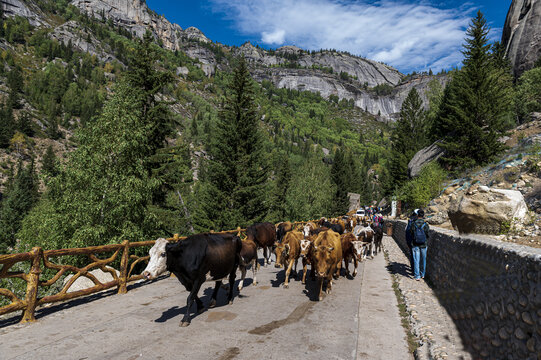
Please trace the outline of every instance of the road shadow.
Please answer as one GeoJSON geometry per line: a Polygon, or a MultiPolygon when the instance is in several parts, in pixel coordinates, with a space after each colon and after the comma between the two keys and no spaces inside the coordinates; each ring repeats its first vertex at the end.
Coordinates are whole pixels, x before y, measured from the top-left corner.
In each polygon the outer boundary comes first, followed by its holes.
{"type": "Polygon", "coordinates": [[[390,262],[386,267],[388,271],[392,274],[400,275],[407,278],[412,278],[411,266],[402,263],[394,262],[390,262]]]}
{"type": "MultiPolygon", "coordinates": [[[[197,312],[197,306],[195,302],[192,305],[190,313],[190,321],[209,310],[209,306],[214,288],[214,282],[212,282],[212,286],[203,289],[202,294],[199,298],[203,304],[203,309],[199,312],[197,312]]],[[[185,316],[187,305],[181,306],[183,307],[174,306],[162,312],[161,316],[153,321],[162,324],[163,323],[172,319],[180,315],[185,316]]],[[[227,296],[228,290],[221,287],[218,292],[216,304],[212,309],[219,308],[229,304],[227,296]]],[[[236,286],[233,290],[234,291],[233,302],[236,297],[240,297],[236,286]]],[[[188,294],[186,296],[183,300],[186,303],[188,294]]],[[[201,295],[201,289],[199,293],[201,295]]]]}

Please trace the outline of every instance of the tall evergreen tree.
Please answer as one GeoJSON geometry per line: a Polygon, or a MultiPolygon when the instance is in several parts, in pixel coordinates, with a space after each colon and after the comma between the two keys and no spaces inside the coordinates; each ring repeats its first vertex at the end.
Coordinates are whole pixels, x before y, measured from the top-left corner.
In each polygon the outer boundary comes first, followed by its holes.
{"type": "Polygon", "coordinates": [[[491,47],[488,41],[489,29],[483,14],[479,11],[467,31],[467,37],[463,53],[465,57],[463,68],[455,73],[445,91],[436,126],[437,133],[443,138],[442,146],[447,152],[443,160],[452,167],[468,167],[489,161],[504,149],[504,145],[498,141],[513,122],[511,110],[512,102],[512,82],[510,74],[499,65],[490,52],[491,47]]]}
{"type": "Polygon", "coordinates": [[[58,175],[59,171],[58,161],[53,149],[52,145],[49,145],[42,159],[42,164],[41,172],[47,176],[50,177],[54,177],[58,175]]]}
{"type": "Polygon", "coordinates": [[[16,125],[14,120],[12,108],[7,104],[3,104],[0,108],[0,148],[8,148],[10,144],[10,141],[14,134],[16,125]]]}
{"type": "Polygon", "coordinates": [[[22,91],[23,85],[23,79],[21,71],[18,66],[14,66],[8,73],[7,80],[7,84],[9,88],[9,95],[8,106],[15,108],[19,108],[20,104],[19,103],[20,92],[22,91]]]}
{"type": "Polygon", "coordinates": [[[21,161],[18,167],[17,174],[8,188],[0,208],[0,254],[4,251],[15,244],[16,235],[20,228],[23,219],[38,199],[38,182],[35,174],[33,161],[24,168],[21,161]]]}
{"type": "Polygon", "coordinates": [[[348,210],[349,205],[348,190],[350,184],[348,170],[345,157],[343,152],[339,147],[335,154],[333,163],[331,169],[331,179],[335,186],[335,194],[333,198],[333,215],[335,216],[344,215],[348,210]]]}
{"type": "Polygon", "coordinates": [[[264,154],[263,140],[259,125],[259,119],[254,98],[254,86],[244,58],[240,58],[235,68],[230,82],[225,100],[221,109],[210,149],[211,160],[209,161],[207,174],[208,182],[204,184],[199,207],[197,225],[199,229],[210,229],[221,230],[238,226],[246,226],[253,222],[263,220],[267,213],[269,206],[267,196],[267,160],[264,154]]]}
{"type": "Polygon", "coordinates": [[[288,212],[287,205],[287,194],[291,179],[291,169],[288,155],[284,153],[280,157],[279,166],[277,170],[276,179],[272,198],[271,209],[271,214],[272,220],[278,222],[287,220],[286,217],[288,212]]]}
{"type": "Polygon", "coordinates": [[[426,130],[426,117],[422,100],[414,87],[408,94],[401,108],[400,116],[393,131],[391,138],[392,143],[391,150],[391,157],[389,165],[390,177],[391,184],[387,186],[387,189],[392,191],[394,188],[398,187],[406,181],[408,177],[407,171],[409,162],[418,150],[422,148],[426,143],[425,128],[426,130]]]}

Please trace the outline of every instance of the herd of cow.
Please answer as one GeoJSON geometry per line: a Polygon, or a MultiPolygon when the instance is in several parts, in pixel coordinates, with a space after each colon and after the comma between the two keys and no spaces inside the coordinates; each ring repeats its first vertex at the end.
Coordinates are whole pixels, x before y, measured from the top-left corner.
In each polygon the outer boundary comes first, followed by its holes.
{"type": "Polygon", "coordinates": [[[202,302],[197,295],[204,281],[216,281],[209,308],[215,306],[218,292],[223,280],[227,278],[229,283],[228,300],[232,304],[237,267],[241,272],[241,278],[238,289],[242,291],[247,268],[251,266],[253,274],[253,285],[257,284],[256,275],[259,265],[257,254],[258,248],[263,248],[264,265],[270,264],[270,256],[273,249],[276,256],[275,267],[284,267],[285,273],[284,288],[288,287],[290,274],[292,269],[296,271],[299,258],[301,258],[303,267],[302,284],[306,282],[307,265],[311,265],[310,278],[318,283],[318,299],[322,300],[324,285],[327,294],[331,294],[333,279],[339,278],[343,262],[347,277],[356,277],[358,261],[363,261],[369,254],[372,258],[381,248],[383,233],[382,224],[371,224],[367,218],[352,217],[329,220],[323,218],[316,222],[309,222],[296,225],[286,221],[275,226],[271,223],[256,223],[246,228],[246,238],[241,240],[239,236],[226,233],[205,233],[193,235],[173,244],[162,238],[158,239],[150,250],[150,260],[142,274],[145,279],[153,279],[167,271],[173,273],[189,292],[186,311],[180,326],[188,326],[190,322],[190,309],[195,301],[198,313],[204,310],[202,302]],[[352,259],[354,264],[353,275],[348,268],[352,259]]]}

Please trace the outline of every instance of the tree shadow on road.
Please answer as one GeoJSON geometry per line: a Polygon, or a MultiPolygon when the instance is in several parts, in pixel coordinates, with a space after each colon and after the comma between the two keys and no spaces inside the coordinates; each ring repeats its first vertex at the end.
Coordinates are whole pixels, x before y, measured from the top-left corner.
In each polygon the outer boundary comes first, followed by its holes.
{"type": "Polygon", "coordinates": [[[395,274],[403,276],[407,278],[412,278],[410,266],[402,263],[392,262],[390,262],[386,267],[388,271],[392,274],[395,274]]]}

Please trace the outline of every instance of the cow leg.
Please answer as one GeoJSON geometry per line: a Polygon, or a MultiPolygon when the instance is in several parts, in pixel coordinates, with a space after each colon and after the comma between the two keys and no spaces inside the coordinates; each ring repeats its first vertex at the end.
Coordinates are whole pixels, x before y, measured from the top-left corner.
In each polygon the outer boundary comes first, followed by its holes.
{"type": "Polygon", "coordinates": [[[326,294],[331,294],[332,292],[332,286],[333,278],[331,277],[330,276],[327,282],[326,294]]]}
{"type": "Polygon", "coordinates": [[[197,294],[204,280],[198,279],[196,279],[191,290],[189,296],[188,294],[186,312],[183,318],[180,323],[180,327],[185,327],[190,325],[190,310],[192,306],[195,299],[197,299],[197,294]]]}
{"type": "Polygon", "coordinates": [[[216,306],[216,301],[219,288],[222,286],[222,282],[220,281],[216,281],[215,283],[215,287],[212,294],[211,299],[211,301],[209,305],[209,308],[212,308],[216,306]]]}
{"type": "Polygon", "coordinates": [[[288,268],[287,268],[285,276],[284,288],[288,288],[289,277],[292,269],[294,260],[292,259],[290,260],[289,261],[288,268]]]}
{"type": "Polygon", "coordinates": [[[302,284],[305,284],[307,268],[307,261],[305,257],[302,258],[303,271],[302,280],[302,284]]]}
{"type": "Polygon", "coordinates": [[[196,294],[195,299],[195,300],[197,307],[197,313],[199,314],[203,312],[204,308],[204,306],[202,302],[198,296],[196,294]]]}
{"type": "Polygon", "coordinates": [[[357,257],[355,256],[353,256],[354,268],[353,276],[354,278],[357,274],[357,270],[358,264],[357,257]]]}
{"type": "Polygon", "coordinates": [[[256,286],[257,286],[257,281],[256,276],[259,264],[258,264],[256,260],[252,260],[252,265],[253,281],[253,285],[256,286]]]}
{"type": "Polygon", "coordinates": [[[346,276],[347,278],[350,274],[349,269],[349,263],[350,259],[349,257],[345,257],[344,260],[346,276]]]}
{"type": "Polygon", "coordinates": [[[236,276],[236,274],[237,266],[235,266],[229,276],[229,283],[228,302],[230,304],[234,303],[233,302],[234,284],[236,276]]]}
{"type": "Polygon", "coordinates": [[[242,290],[246,274],[246,267],[245,265],[241,265],[239,266],[241,273],[241,278],[239,282],[238,288],[239,292],[242,290]]]}
{"type": "Polygon", "coordinates": [[[334,279],[338,280],[340,275],[342,265],[342,261],[340,261],[337,266],[337,267],[333,276],[334,279]]]}
{"type": "Polygon", "coordinates": [[[263,246],[263,251],[264,263],[264,267],[267,267],[267,264],[270,264],[270,261],[268,261],[267,256],[267,247],[265,246],[263,246]]]}
{"type": "Polygon", "coordinates": [[[373,243],[370,243],[370,249],[371,257],[373,260],[374,256],[374,248],[373,243]]]}

